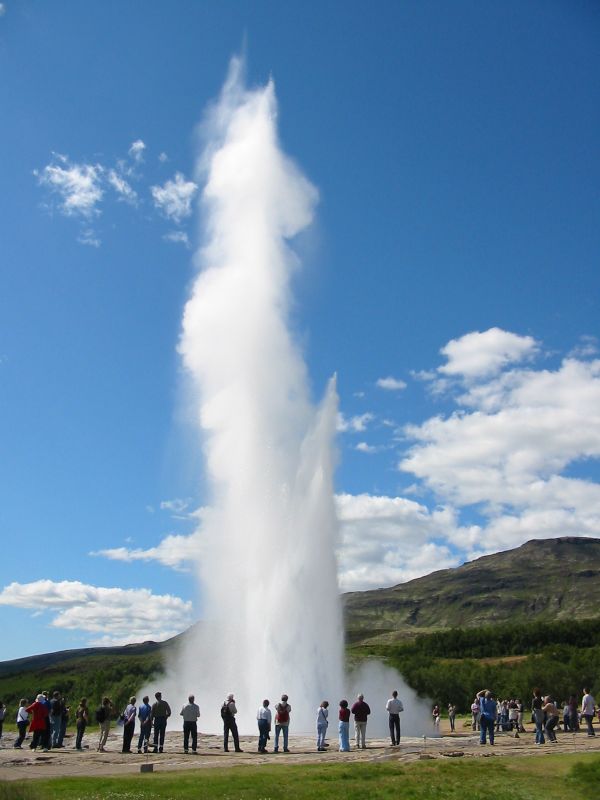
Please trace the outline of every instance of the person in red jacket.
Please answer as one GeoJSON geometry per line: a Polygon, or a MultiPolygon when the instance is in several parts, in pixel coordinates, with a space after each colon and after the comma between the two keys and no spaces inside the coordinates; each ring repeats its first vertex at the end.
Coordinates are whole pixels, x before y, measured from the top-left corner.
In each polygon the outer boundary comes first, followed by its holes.
{"type": "MultiPolygon", "coordinates": [[[[25,709],[31,716],[31,720],[29,728],[29,732],[34,733],[30,747],[34,751],[40,744],[44,743],[47,728],[48,708],[44,701],[45,699],[43,695],[39,694],[36,699],[37,700],[25,709]]],[[[44,746],[44,752],[50,748],[44,746]]]]}

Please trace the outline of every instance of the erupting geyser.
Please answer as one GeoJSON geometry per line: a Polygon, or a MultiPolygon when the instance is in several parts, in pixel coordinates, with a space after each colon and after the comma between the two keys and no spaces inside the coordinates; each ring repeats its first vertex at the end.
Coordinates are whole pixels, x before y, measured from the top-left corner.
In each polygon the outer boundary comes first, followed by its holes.
{"type": "Polygon", "coordinates": [[[325,696],[336,702],[344,683],[342,664],[343,633],[334,550],[336,536],[331,457],[338,405],[333,380],[319,409],[310,402],[306,366],[289,330],[290,280],[298,262],[288,242],[310,223],[318,193],[279,148],[276,125],[276,103],[273,84],[250,92],[241,85],[241,63],[234,59],[226,85],[205,126],[209,139],[198,166],[205,184],[202,201],[203,244],[196,257],[199,271],[184,313],[179,352],[194,387],[211,496],[209,513],[204,514],[199,562],[204,620],[170,668],[179,696],[194,690],[203,710],[202,729],[219,728],[218,705],[229,690],[237,694],[240,728],[255,732],[255,710],[265,696],[276,702],[283,691],[289,694],[295,730],[313,730],[314,710],[325,696]]]}

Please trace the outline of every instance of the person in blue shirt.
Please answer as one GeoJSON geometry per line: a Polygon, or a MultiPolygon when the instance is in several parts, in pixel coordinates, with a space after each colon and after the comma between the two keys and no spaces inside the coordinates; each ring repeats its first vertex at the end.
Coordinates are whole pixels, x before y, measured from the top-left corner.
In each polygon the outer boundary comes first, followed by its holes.
{"type": "Polygon", "coordinates": [[[140,732],[138,742],[138,753],[142,753],[142,746],[144,754],[148,752],[148,745],[152,726],[151,709],[148,696],[144,696],[138,710],[138,717],[140,721],[140,732]]]}
{"type": "Polygon", "coordinates": [[[497,704],[494,698],[493,693],[489,690],[483,690],[477,694],[480,705],[480,745],[486,745],[486,732],[489,736],[489,744],[494,746],[494,734],[495,722],[497,715],[497,704]]]}

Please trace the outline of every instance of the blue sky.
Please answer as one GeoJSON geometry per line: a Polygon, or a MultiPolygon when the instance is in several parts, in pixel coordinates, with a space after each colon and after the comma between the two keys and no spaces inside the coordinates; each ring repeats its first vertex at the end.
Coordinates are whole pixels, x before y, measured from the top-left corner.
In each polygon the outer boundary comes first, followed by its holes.
{"type": "Polygon", "coordinates": [[[594,2],[293,2],[41,2],[6,0],[0,4],[1,203],[0,226],[0,490],[2,658],[102,642],[159,638],[183,628],[201,609],[187,558],[206,498],[201,455],[194,442],[176,348],[198,237],[197,126],[208,103],[218,95],[232,54],[245,50],[249,87],[275,79],[282,145],[320,192],[317,220],[295,245],[304,265],[295,278],[293,325],[306,357],[315,398],[319,398],[331,373],[337,373],[341,407],[337,491],[341,526],[340,583],[345,590],[388,585],[537,537],[600,534],[599,193],[600,8],[594,2]]]}

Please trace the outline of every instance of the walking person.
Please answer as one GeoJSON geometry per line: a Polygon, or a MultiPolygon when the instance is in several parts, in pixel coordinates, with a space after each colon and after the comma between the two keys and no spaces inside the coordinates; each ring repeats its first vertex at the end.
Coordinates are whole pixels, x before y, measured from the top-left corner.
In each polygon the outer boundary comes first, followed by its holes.
{"type": "Polygon", "coordinates": [[[122,753],[131,753],[131,742],[134,734],[135,726],[135,722],[137,710],[136,705],[136,697],[131,696],[123,714],[123,734],[122,753]]]}
{"type": "Polygon", "coordinates": [[[75,749],[82,751],[83,747],[82,743],[84,734],[89,720],[89,710],[87,704],[87,697],[82,697],[76,711],[76,738],[75,749]]]}
{"type": "Polygon", "coordinates": [[[230,693],[221,708],[221,715],[224,727],[224,751],[228,753],[229,733],[231,732],[234,744],[235,752],[243,752],[239,745],[239,737],[237,725],[235,718],[237,710],[233,693],[230,693]]]}
{"type": "Polygon", "coordinates": [[[188,698],[188,704],[182,707],[180,714],[183,718],[183,738],[184,752],[187,754],[189,750],[189,742],[191,736],[191,747],[193,755],[197,753],[197,721],[200,716],[200,711],[199,707],[195,702],[195,696],[191,693],[188,698]]]}
{"type": "Polygon", "coordinates": [[[386,702],[386,710],[389,716],[389,728],[392,746],[398,746],[400,743],[400,713],[404,710],[402,702],[398,698],[398,693],[396,689],[392,693],[392,697],[386,702]]]}
{"type": "Polygon", "coordinates": [[[35,751],[38,746],[42,745],[44,750],[48,750],[46,734],[47,730],[48,709],[43,694],[38,694],[36,700],[30,705],[26,709],[31,718],[29,728],[29,732],[33,733],[32,741],[29,748],[35,751]]]}
{"type": "Polygon", "coordinates": [[[276,754],[279,750],[279,737],[281,733],[283,737],[283,749],[285,753],[289,752],[288,746],[289,726],[290,721],[291,707],[288,702],[288,694],[283,694],[280,701],[275,708],[275,736],[274,751],[276,754]]]}
{"type": "Polygon", "coordinates": [[[326,734],[328,726],[328,710],[329,702],[325,699],[320,705],[317,714],[317,718],[316,722],[317,726],[317,751],[325,751],[326,749],[325,744],[326,734]]]}
{"type": "Polygon", "coordinates": [[[542,745],[545,743],[545,739],[543,730],[544,714],[542,709],[544,705],[540,688],[535,688],[533,692],[532,707],[532,714],[535,727],[535,745],[542,745]]]}
{"type": "Polygon", "coordinates": [[[595,736],[595,731],[593,727],[593,721],[596,709],[595,699],[591,694],[589,688],[584,688],[583,693],[584,691],[581,707],[581,713],[587,724],[587,735],[590,737],[595,736]]]}
{"type": "Polygon", "coordinates": [[[105,747],[109,734],[111,722],[111,715],[113,708],[111,701],[108,697],[104,697],[100,706],[96,712],[96,720],[99,724],[100,730],[99,740],[97,748],[98,752],[105,752],[105,747]]]}
{"type": "Polygon", "coordinates": [[[356,748],[366,749],[366,735],[367,721],[371,711],[369,706],[364,700],[364,696],[362,693],[357,696],[357,700],[352,706],[351,711],[354,716],[355,734],[356,748]]]}
{"type": "Polygon", "coordinates": [[[18,736],[14,744],[15,749],[22,749],[22,744],[26,736],[28,724],[29,714],[26,708],[28,701],[25,697],[20,700],[18,712],[17,711],[16,723],[18,731],[18,736]]]}
{"type": "Polygon", "coordinates": [[[494,731],[495,723],[498,711],[498,706],[490,690],[483,690],[478,693],[480,713],[480,717],[479,721],[480,727],[480,745],[486,745],[486,732],[489,737],[489,744],[494,746],[494,731]]]}
{"type": "Polygon", "coordinates": [[[144,753],[148,753],[148,749],[151,731],[152,729],[152,710],[149,701],[149,696],[144,696],[142,702],[138,710],[138,717],[140,724],[140,730],[137,750],[138,754],[142,754],[142,747],[144,753]]]}
{"type": "Polygon", "coordinates": [[[154,726],[154,734],[153,753],[163,752],[167,721],[171,714],[171,709],[167,701],[162,699],[162,693],[159,691],[155,693],[155,702],[152,706],[151,713],[152,722],[154,726]]]}
{"type": "Polygon", "coordinates": [[[266,746],[271,729],[272,721],[272,713],[269,707],[269,700],[264,698],[262,705],[257,712],[257,720],[259,733],[258,752],[263,754],[268,752],[266,746]]]}
{"type": "Polygon", "coordinates": [[[349,733],[349,729],[350,711],[348,701],[344,699],[342,699],[339,704],[339,722],[338,726],[339,738],[339,752],[350,752],[349,733]]]}
{"type": "Polygon", "coordinates": [[[448,706],[448,714],[450,725],[451,732],[455,732],[456,705],[450,703],[448,706]]]}

